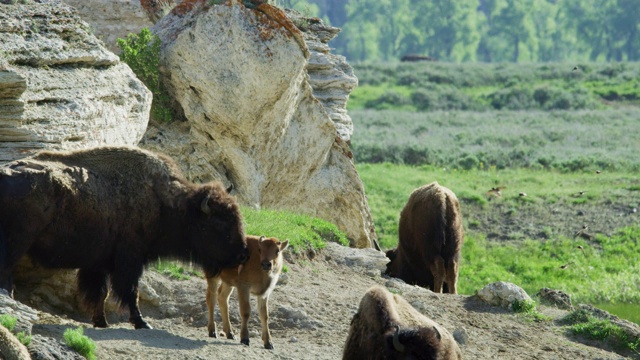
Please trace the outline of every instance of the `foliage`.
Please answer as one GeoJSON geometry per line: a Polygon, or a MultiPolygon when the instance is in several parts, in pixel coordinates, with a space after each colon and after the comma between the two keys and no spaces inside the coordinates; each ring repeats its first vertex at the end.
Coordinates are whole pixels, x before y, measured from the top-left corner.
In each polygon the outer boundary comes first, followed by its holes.
{"type": "Polygon", "coordinates": [[[625,348],[630,350],[639,355],[640,355],[640,338],[632,336],[622,328],[609,320],[596,317],[584,309],[579,309],[572,312],[565,317],[563,321],[569,324],[570,330],[575,334],[584,336],[591,339],[610,342],[614,346],[618,348],[625,348]]]}
{"type": "Polygon", "coordinates": [[[547,321],[551,319],[551,318],[542,314],[538,312],[537,307],[537,303],[532,300],[514,300],[511,304],[511,309],[516,313],[523,315],[525,319],[533,321],[547,321]]]}
{"type": "Polygon", "coordinates": [[[96,346],[95,342],[88,337],[84,335],[84,329],[80,326],[75,329],[70,328],[64,331],[63,335],[65,344],[87,359],[90,360],[95,360],[96,356],[95,354],[96,346]]]}
{"type": "Polygon", "coordinates": [[[405,54],[423,54],[448,62],[466,62],[473,61],[496,62],[603,61],[640,61],[640,38],[637,33],[640,20],[636,2],[627,0],[602,1],[558,0],[551,1],[537,0],[460,0],[456,1],[442,0],[423,1],[401,0],[389,1],[367,0],[336,1],[318,0],[277,0],[284,6],[311,7],[314,14],[332,25],[343,29],[342,33],[332,42],[332,46],[351,62],[397,61],[405,54]]]}
{"type": "Polygon", "coordinates": [[[350,110],[363,109],[388,109],[412,111],[456,110],[484,111],[491,110],[560,110],[601,109],[614,104],[638,104],[640,99],[640,63],[584,63],[578,65],[578,70],[574,70],[575,63],[509,64],[459,64],[431,62],[427,63],[375,64],[355,64],[354,70],[359,79],[359,86],[351,93],[348,105],[350,110]],[[384,95],[388,91],[399,94],[405,100],[399,103],[396,98],[384,95]]]}
{"type": "Polygon", "coordinates": [[[437,111],[426,113],[416,113],[390,110],[380,111],[363,110],[350,112],[356,129],[351,139],[351,146],[356,162],[378,163],[383,162],[417,165],[429,165],[454,169],[487,169],[494,167],[498,169],[513,168],[549,169],[567,172],[605,170],[640,170],[640,145],[635,134],[640,133],[640,107],[622,107],[603,110],[561,111],[546,112],[540,111],[489,111],[483,112],[437,111]]]}
{"type": "Polygon", "coordinates": [[[96,358],[95,352],[96,346],[93,340],[83,334],[83,327],[79,327],[75,329],[66,329],[63,335],[64,340],[66,345],[73,349],[88,360],[95,360],[96,358]]]}
{"type": "MultiPolygon", "coordinates": [[[[13,332],[14,329],[17,322],[17,318],[13,316],[6,314],[2,314],[0,317],[0,326],[6,327],[9,331],[13,332]]],[[[16,338],[24,345],[28,347],[31,342],[31,336],[26,333],[27,332],[22,331],[15,334],[16,338]]]]}
{"type": "Polygon", "coordinates": [[[143,28],[139,34],[129,33],[125,39],[120,38],[116,41],[122,52],[119,57],[123,62],[127,63],[132,70],[153,94],[153,98],[151,112],[151,117],[156,120],[163,121],[172,121],[172,116],[170,102],[170,98],[161,80],[159,70],[161,42],[157,35],[151,33],[148,28],[143,28]]]}
{"type": "Polygon", "coordinates": [[[339,230],[335,225],[324,220],[287,211],[280,211],[263,209],[259,210],[243,207],[242,209],[243,219],[245,223],[245,233],[255,235],[263,235],[271,237],[275,237],[281,240],[289,239],[289,250],[298,253],[304,251],[308,248],[319,249],[324,248],[325,244],[330,241],[339,243],[343,245],[348,245],[349,241],[344,233],[339,230]]]}

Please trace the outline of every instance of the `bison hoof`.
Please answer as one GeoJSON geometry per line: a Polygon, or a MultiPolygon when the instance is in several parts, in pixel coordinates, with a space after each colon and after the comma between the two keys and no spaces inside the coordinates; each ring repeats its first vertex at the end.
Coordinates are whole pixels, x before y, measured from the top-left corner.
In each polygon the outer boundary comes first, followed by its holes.
{"type": "Polygon", "coordinates": [[[267,342],[267,344],[266,342],[264,346],[265,348],[266,349],[273,350],[274,348],[272,343],[271,342],[267,342]]]}
{"type": "Polygon", "coordinates": [[[209,337],[213,338],[217,338],[217,335],[215,331],[209,331],[209,337]]]}
{"type": "Polygon", "coordinates": [[[241,344],[245,344],[243,345],[249,346],[249,339],[247,338],[245,339],[241,339],[241,344]]]}
{"type": "Polygon", "coordinates": [[[135,319],[137,320],[131,322],[133,323],[135,329],[153,329],[148,323],[141,319],[135,319]]]}
{"type": "Polygon", "coordinates": [[[234,334],[230,332],[226,334],[226,338],[231,340],[235,340],[236,338],[234,334]]]}
{"type": "Polygon", "coordinates": [[[104,319],[100,320],[94,320],[93,322],[93,326],[96,328],[106,328],[109,326],[106,320],[104,319]]]}

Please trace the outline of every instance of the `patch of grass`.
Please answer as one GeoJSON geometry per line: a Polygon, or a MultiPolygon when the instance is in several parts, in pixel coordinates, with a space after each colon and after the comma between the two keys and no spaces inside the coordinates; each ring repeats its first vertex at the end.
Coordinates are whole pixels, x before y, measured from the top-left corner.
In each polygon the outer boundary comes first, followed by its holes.
{"type": "MultiPolygon", "coordinates": [[[[10,331],[13,332],[17,322],[17,318],[13,316],[6,314],[2,314],[0,317],[0,325],[6,328],[10,331]]],[[[26,333],[27,332],[22,331],[15,334],[16,338],[24,345],[28,347],[31,342],[31,336],[26,333]]]]}
{"type": "Polygon", "coordinates": [[[321,249],[325,247],[326,242],[335,242],[347,246],[349,245],[349,241],[344,233],[339,230],[336,225],[318,218],[297,214],[287,211],[280,211],[263,209],[261,210],[256,210],[243,206],[242,211],[243,219],[245,223],[245,233],[255,235],[263,235],[271,237],[275,237],[281,240],[289,239],[289,246],[291,250],[296,253],[301,253],[310,247],[314,249],[321,249]]]}
{"type": "Polygon", "coordinates": [[[63,337],[66,345],[73,349],[88,360],[93,360],[97,359],[95,353],[96,346],[93,340],[83,334],[83,327],[79,327],[75,329],[70,328],[64,331],[63,337]]]}
{"type": "Polygon", "coordinates": [[[179,280],[188,280],[192,276],[203,277],[202,273],[194,270],[191,266],[187,267],[180,262],[174,261],[166,261],[158,259],[153,268],[155,270],[160,273],[168,276],[174,279],[179,280]]]}
{"type": "Polygon", "coordinates": [[[514,300],[511,304],[511,309],[516,313],[523,315],[527,320],[536,321],[547,321],[551,318],[538,312],[537,307],[537,303],[532,300],[514,300]]]}
{"type": "Polygon", "coordinates": [[[640,356],[640,338],[631,336],[619,326],[606,319],[599,319],[583,309],[579,309],[565,316],[564,321],[569,324],[569,329],[575,334],[583,336],[590,339],[609,342],[614,347],[620,349],[626,349],[630,350],[640,356]]]}

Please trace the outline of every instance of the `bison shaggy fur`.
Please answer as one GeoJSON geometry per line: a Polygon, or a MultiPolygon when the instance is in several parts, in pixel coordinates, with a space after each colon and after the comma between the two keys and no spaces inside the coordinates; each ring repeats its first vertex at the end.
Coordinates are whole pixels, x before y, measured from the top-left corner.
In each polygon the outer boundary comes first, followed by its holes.
{"type": "Polygon", "coordinates": [[[91,149],[66,152],[42,152],[31,158],[15,161],[0,169],[0,287],[12,292],[12,272],[19,259],[26,254],[45,267],[77,269],[77,286],[86,306],[93,311],[93,326],[107,327],[104,311],[104,302],[108,294],[110,280],[111,290],[122,306],[129,306],[130,322],[137,328],[151,328],[142,318],[138,306],[138,282],[146,264],[161,257],[191,261],[201,266],[207,273],[218,274],[222,269],[236,266],[245,261],[248,253],[239,206],[219,182],[196,185],[186,180],[172,160],[163,155],[132,147],[99,147],[91,149]]]}
{"type": "Polygon", "coordinates": [[[383,287],[376,285],[369,289],[361,300],[358,311],[353,317],[343,352],[343,360],[370,359],[412,359],[416,360],[439,359],[447,360],[461,359],[461,352],[453,337],[446,329],[416,310],[403,297],[391,293],[383,287]]]}
{"type": "Polygon", "coordinates": [[[457,285],[460,254],[464,235],[459,203],[455,194],[447,188],[434,182],[416,189],[412,192],[400,215],[399,228],[399,242],[396,249],[387,251],[387,257],[391,260],[388,264],[386,273],[391,276],[399,278],[410,284],[418,285],[439,293],[445,291],[453,294],[457,294],[457,285]]]}

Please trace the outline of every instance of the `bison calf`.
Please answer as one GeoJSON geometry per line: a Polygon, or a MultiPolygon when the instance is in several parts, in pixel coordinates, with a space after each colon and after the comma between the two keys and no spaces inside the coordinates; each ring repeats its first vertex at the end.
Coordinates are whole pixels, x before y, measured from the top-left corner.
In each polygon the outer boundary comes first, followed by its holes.
{"type": "Polygon", "coordinates": [[[211,276],[206,273],[208,286],[206,297],[209,315],[208,320],[209,337],[217,337],[217,332],[214,317],[215,302],[218,301],[223,324],[223,330],[227,338],[234,339],[229,319],[228,302],[234,287],[238,289],[238,296],[240,312],[242,320],[240,335],[242,344],[249,345],[248,320],[251,312],[250,299],[250,293],[257,297],[258,310],[262,328],[262,340],[266,349],[273,349],[270,332],[268,326],[268,299],[277,282],[278,278],[283,266],[283,260],[282,251],[288,247],[288,241],[281,242],[274,238],[257,237],[248,235],[246,240],[249,251],[249,261],[235,269],[224,269],[219,276],[211,276]]]}
{"type": "Polygon", "coordinates": [[[361,300],[358,311],[353,317],[343,352],[343,360],[366,359],[416,359],[440,359],[447,360],[462,359],[461,352],[453,337],[446,329],[413,308],[405,299],[398,295],[392,294],[384,288],[376,285],[368,290],[361,300]]]}
{"type": "Polygon", "coordinates": [[[174,258],[193,262],[203,267],[206,272],[215,275],[223,268],[234,267],[246,260],[247,250],[241,215],[235,199],[217,182],[196,185],[186,180],[174,162],[166,156],[131,147],[101,147],[68,152],[42,152],[32,158],[15,161],[0,169],[0,286],[12,293],[12,270],[25,253],[35,261],[49,268],[78,268],[77,283],[85,305],[93,311],[92,323],[96,327],[107,327],[104,306],[110,285],[121,305],[129,307],[131,323],[137,328],[151,328],[142,318],[138,305],[138,282],[146,264],[160,257],[174,258]]]}
{"type": "Polygon", "coordinates": [[[429,288],[435,292],[441,293],[444,287],[449,293],[456,294],[460,254],[464,235],[459,203],[455,194],[450,190],[434,182],[416,189],[412,192],[400,215],[399,228],[399,242],[396,250],[386,251],[390,261],[387,265],[387,274],[404,280],[405,282],[429,288]]]}

